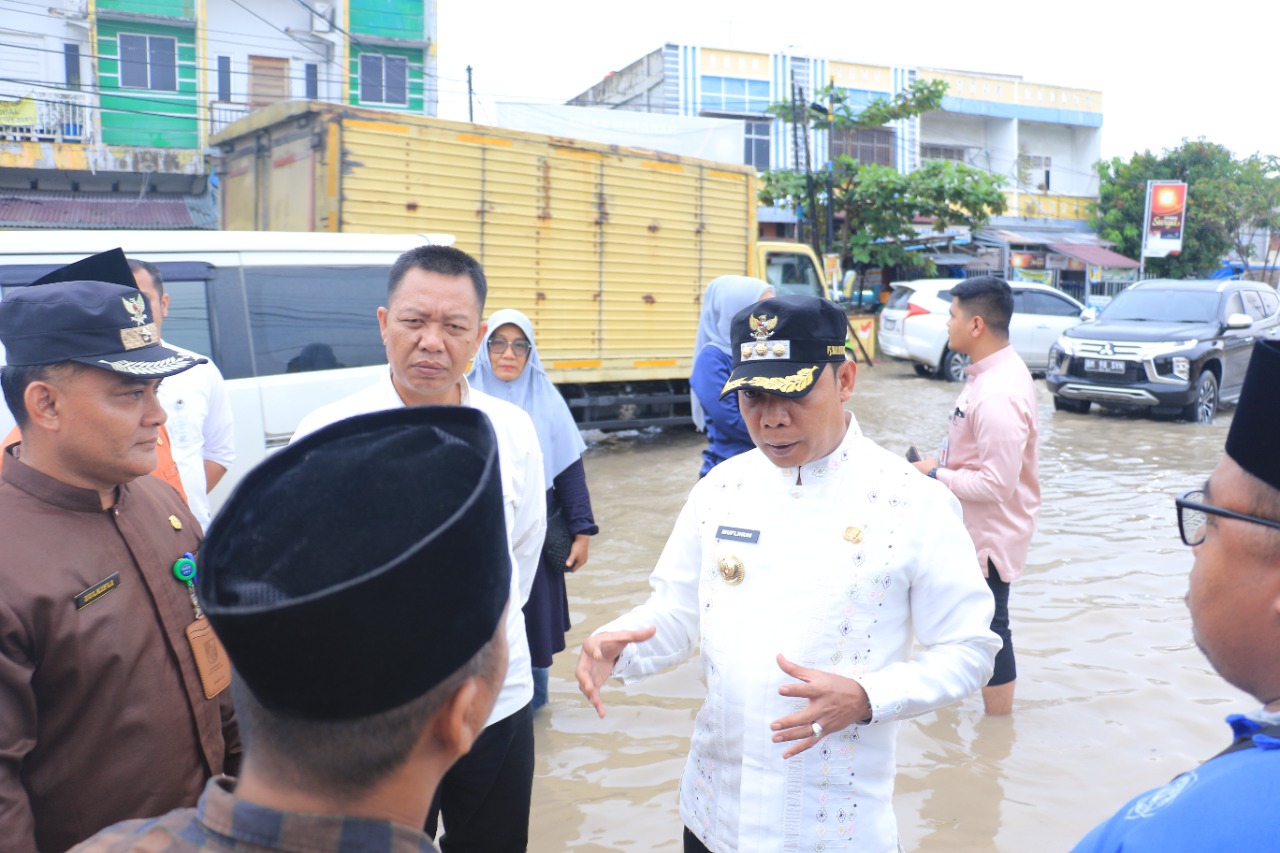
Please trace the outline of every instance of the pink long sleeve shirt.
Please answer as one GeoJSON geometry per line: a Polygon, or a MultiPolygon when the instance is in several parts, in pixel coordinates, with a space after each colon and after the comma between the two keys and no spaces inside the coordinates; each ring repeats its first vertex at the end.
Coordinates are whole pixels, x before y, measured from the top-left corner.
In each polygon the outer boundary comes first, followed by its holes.
{"type": "Polygon", "coordinates": [[[947,437],[939,461],[938,480],[950,488],[962,504],[964,522],[976,546],[979,566],[985,576],[989,559],[996,565],[1000,578],[1009,583],[1022,576],[1041,500],[1038,473],[1038,419],[1035,387],[1027,367],[1011,346],[1006,347],[965,368],[967,378],[951,416],[947,437]]]}

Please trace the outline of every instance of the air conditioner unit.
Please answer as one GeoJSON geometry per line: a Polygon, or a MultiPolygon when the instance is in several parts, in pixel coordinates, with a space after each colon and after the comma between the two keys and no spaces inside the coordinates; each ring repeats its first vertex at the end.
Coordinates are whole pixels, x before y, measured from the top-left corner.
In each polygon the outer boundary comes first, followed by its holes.
{"type": "Polygon", "coordinates": [[[318,2],[311,5],[313,12],[311,19],[311,31],[317,33],[328,33],[333,31],[334,11],[334,6],[330,3],[322,3],[318,2]]]}

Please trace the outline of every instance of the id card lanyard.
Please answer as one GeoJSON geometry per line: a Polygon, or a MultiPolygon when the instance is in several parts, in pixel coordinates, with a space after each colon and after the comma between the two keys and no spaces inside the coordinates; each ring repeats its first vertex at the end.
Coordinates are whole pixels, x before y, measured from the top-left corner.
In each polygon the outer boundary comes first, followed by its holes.
{"type": "Polygon", "coordinates": [[[230,662],[220,641],[212,629],[201,608],[194,586],[197,575],[197,568],[193,552],[187,552],[174,563],[172,571],[177,581],[185,585],[193,607],[194,619],[187,627],[185,632],[189,642],[206,699],[213,699],[229,685],[231,680],[230,662]]]}

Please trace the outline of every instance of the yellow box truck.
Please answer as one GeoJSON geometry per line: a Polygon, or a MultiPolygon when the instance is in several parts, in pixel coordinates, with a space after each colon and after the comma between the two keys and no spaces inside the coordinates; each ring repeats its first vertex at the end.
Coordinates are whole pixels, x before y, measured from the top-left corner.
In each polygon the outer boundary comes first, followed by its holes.
{"type": "Polygon", "coordinates": [[[486,312],[508,307],[524,311],[534,323],[543,361],[583,427],[610,428],[688,422],[687,384],[702,293],[710,279],[723,274],[753,275],[773,282],[776,292],[826,295],[819,262],[805,244],[757,241],[755,172],[751,168],[537,134],[317,102],[284,102],[256,112],[214,135],[223,229],[245,231],[310,231],[378,234],[444,232],[483,263],[490,283],[486,312]]]}

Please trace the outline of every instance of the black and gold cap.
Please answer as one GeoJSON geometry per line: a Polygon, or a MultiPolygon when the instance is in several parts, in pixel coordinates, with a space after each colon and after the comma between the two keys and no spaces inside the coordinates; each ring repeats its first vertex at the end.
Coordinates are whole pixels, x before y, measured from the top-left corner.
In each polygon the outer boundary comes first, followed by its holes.
{"type": "Polygon", "coordinates": [[[162,379],[207,361],[164,347],[145,296],[137,288],[122,250],[115,249],[81,260],[54,271],[25,287],[13,289],[0,300],[0,343],[4,343],[6,363],[17,366],[33,366],[71,361],[133,377],[162,379]]]}
{"type": "Polygon", "coordinates": [[[1280,341],[1260,341],[1254,348],[1246,374],[1238,403],[1226,441],[1225,453],[1244,469],[1274,489],[1280,490],[1280,454],[1276,451],[1275,436],[1280,433],[1280,341]]]}
{"type": "Polygon", "coordinates": [[[765,299],[739,312],[731,323],[731,340],[734,347],[734,366],[720,397],[746,388],[789,397],[802,397],[810,391],[824,364],[846,361],[847,320],[842,310],[829,301],[817,297],[792,295],[765,299]]]}

